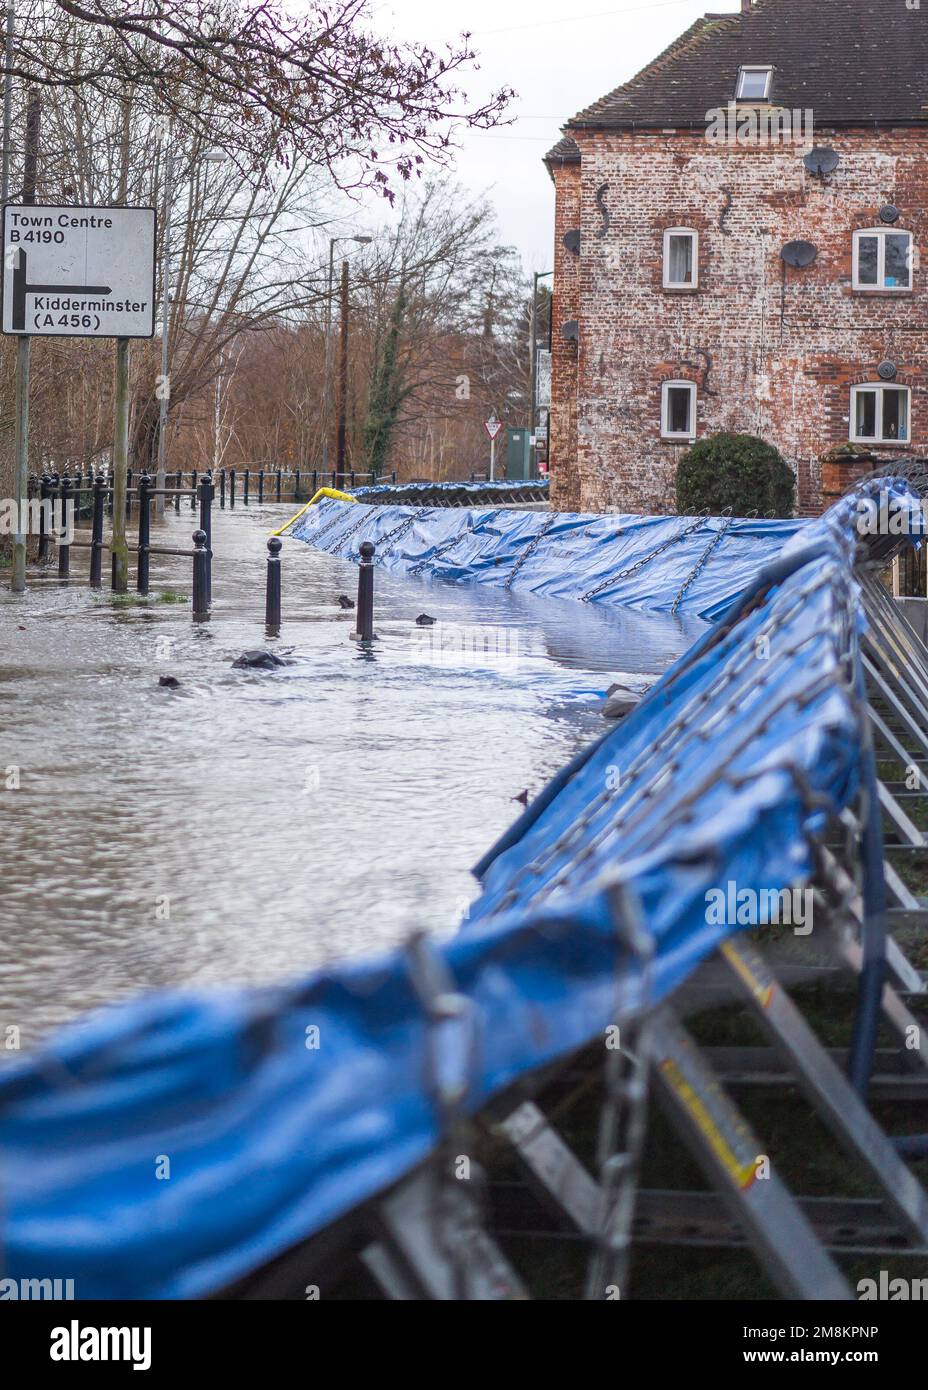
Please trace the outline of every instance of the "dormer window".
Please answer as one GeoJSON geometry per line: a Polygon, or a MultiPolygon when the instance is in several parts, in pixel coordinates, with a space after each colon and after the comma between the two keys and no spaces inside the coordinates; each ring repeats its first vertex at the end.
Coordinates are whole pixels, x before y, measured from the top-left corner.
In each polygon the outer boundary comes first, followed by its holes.
{"type": "Polygon", "coordinates": [[[737,100],[750,101],[766,101],[769,97],[773,71],[772,66],[741,66],[739,73],[736,94],[737,100]]]}

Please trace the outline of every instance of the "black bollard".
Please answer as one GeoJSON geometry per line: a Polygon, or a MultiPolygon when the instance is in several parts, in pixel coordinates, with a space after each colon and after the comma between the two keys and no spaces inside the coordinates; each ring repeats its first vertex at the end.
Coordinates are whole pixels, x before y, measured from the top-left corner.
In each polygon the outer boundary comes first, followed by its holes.
{"type": "Polygon", "coordinates": [[[50,502],[49,521],[49,547],[51,542],[51,533],[55,528],[56,504],[60,497],[61,477],[57,469],[51,476],[50,480],[49,495],[50,502]]]}
{"type": "Polygon", "coordinates": [[[250,469],[246,468],[244,476],[244,485],[243,500],[246,507],[249,503],[250,477],[250,469]]]}
{"type": "Polygon", "coordinates": [[[192,470],[191,477],[191,509],[195,509],[197,504],[197,470],[192,470]]]}
{"type": "Polygon", "coordinates": [[[69,578],[70,556],[70,543],[65,543],[62,539],[62,534],[66,532],[71,482],[69,475],[61,479],[59,494],[60,517],[59,526],[58,578],[69,578]]]}
{"type": "Polygon", "coordinates": [[[258,502],[263,504],[264,498],[264,483],[265,471],[262,467],[259,471],[258,486],[258,502]]]}
{"type": "Polygon", "coordinates": [[[220,507],[224,510],[226,503],[226,471],[224,468],[220,470],[220,507]]]}
{"type": "Polygon", "coordinates": [[[207,577],[206,590],[207,602],[211,603],[211,561],[212,557],[211,542],[211,504],[214,490],[211,479],[208,474],[203,477],[199,486],[199,524],[206,537],[207,566],[206,573],[207,577]]]}
{"type": "Polygon", "coordinates": [[[279,631],[281,623],[281,576],[280,553],[283,544],[278,537],[272,536],[267,542],[268,553],[266,587],[266,608],[265,619],[269,635],[276,635],[279,631]]]}
{"type": "Polygon", "coordinates": [[[318,489],[318,473],[315,468],[312,473],[312,487],[310,491],[310,497],[314,497],[318,489]]]}
{"type": "Polygon", "coordinates": [[[114,470],[110,468],[107,476],[108,496],[108,513],[112,518],[113,512],[114,488],[114,470]]]}
{"type": "Polygon", "coordinates": [[[97,476],[94,481],[93,490],[93,506],[90,563],[90,587],[100,588],[102,583],[102,561],[104,514],[106,495],[106,483],[103,476],[97,476]]]}
{"type": "Polygon", "coordinates": [[[282,472],[279,468],[276,472],[276,501],[279,502],[282,500],[282,472]]]}
{"type": "Polygon", "coordinates": [[[43,473],[39,479],[38,496],[40,504],[39,515],[38,563],[44,563],[47,557],[48,543],[46,520],[46,502],[48,497],[49,481],[48,475],[43,473]]]}
{"type": "Polygon", "coordinates": [[[208,584],[208,569],[209,559],[206,544],[207,539],[206,533],[200,529],[193,533],[193,539],[195,547],[193,554],[193,616],[203,616],[209,612],[208,584]]]}
{"type": "Polygon", "coordinates": [[[133,477],[133,469],[127,469],[126,492],[126,517],[127,521],[131,518],[132,510],[132,502],[131,493],[133,477]]]}
{"type": "Polygon", "coordinates": [[[139,506],[137,572],[137,592],[146,596],[149,592],[150,570],[150,527],[151,523],[149,490],[151,481],[147,472],[143,472],[138,479],[138,500],[139,506]]]}
{"type": "Polygon", "coordinates": [[[236,471],[235,469],[230,469],[229,480],[229,493],[230,509],[234,509],[235,503],[236,471]]]}
{"type": "Polygon", "coordinates": [[[294,482],[293,499],[294,501],[298,500],[300,489],[300,482],[301,470],[297,467],[294,477],[294,482]]]}
{"type": "Polygon", "coordinates": [[[363,642],[373,641],[373,578],[374,572],[373,559],[375,552],[375,545],[369,541],[363,541],[359,548],[360,558],[357,605],[357,639],[363,642]]]}

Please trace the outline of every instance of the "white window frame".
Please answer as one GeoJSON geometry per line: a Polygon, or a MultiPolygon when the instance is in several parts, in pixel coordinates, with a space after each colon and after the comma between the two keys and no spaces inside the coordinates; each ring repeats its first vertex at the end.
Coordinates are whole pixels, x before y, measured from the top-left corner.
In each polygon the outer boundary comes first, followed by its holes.
{"type": "Polygon", "coordinates": [[[697,387],[694,382],[686,380],[669,380],[663,382],[661,388],[661,437],[669,440],[694,441],[696,437],[697,387]],[[669,393],[672,388],[687,388],[690,393],[690,412],[691,430],[684,432],[674,432],[669,429],[669,393]]]}
{"type": "Polygon", "coordinates": [[[699,282],[699,233],[694,229],[686,227],[673,227],[665,230],[663,237],[663,288],[693,290],[698,288],[699,282]],[[691,282],[679,282],[670,280],[670,237],[685,235],[691,238],[692,244],[692,256],[693,278],[691,282]]]}
{"type": "Polygon", "coordinates": [[[911,388],[899,385],[893,382],[866,382],[851,386],[849,425],[849,440],[855,443],[876,445],[897,444],[910,445],[912,436],[912,397],[911,388]],[[875,416],[877,432],[874,436],[860,436],[856,435],[857,399],[860,392],[875,392],[880,398],[886,390],[903,391],[907,397],[906,415],[907,425],[907,434],[906,438],[884,439],[882,433],[883,412],[881,399],[877,401],[875,416]]]}
{"type": "Polygon", "coordinates": [[[769,101],[773,75],[773,65],[767,64],[749,64],[740,66],[736,87],[736,101],[754,102],[769,101]],[[763,72],[767,74],[763,96],[744,96],[741,90],[745,75],[759,72],[763,72]]]}
{"type": "Polygon", "coordinates": [[[861,229],[853,233],[852,268],[852,283],[855,290],[867,293],[886,293],[911,292],[913,287],[914,258],[914,234],[907,229],[885,227],[861,229]],[[885,278],[885,249],[887,235],[903,235],[909,238],[908,270],[909,274],[909,284],[902,286],[886,286],[883,282],[885,278]],[[859,240],[864,237],[876,237],[878,241],[877,284],[861,284],[859,276],[859,240]]]}

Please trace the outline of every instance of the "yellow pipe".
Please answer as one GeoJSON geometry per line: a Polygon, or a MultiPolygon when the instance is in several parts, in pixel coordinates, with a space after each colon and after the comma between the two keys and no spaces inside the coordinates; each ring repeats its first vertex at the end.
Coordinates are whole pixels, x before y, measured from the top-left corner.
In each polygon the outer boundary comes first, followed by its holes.
{"type": "Polygon", "coordinates": [[[328,498],[353,503],[358,500],[350,494],[327,487],[323,487],[317,490],[313,496],[300,510],[278,529],[272,532],[271,535],[278,536],[288,529],[310,507],[323,498],[328,498]]]}

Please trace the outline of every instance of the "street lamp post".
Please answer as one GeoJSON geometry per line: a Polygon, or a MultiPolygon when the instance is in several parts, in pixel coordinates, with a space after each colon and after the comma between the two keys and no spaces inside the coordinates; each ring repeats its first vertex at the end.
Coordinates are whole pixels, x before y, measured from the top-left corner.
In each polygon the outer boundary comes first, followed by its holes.
{"type": "Polygon", "coordinates": [[[156,475],[156,515],[163,516],[165,508],[164,489],[166,485],[165,461],[166,437],[169,397],[169,352],[168,345],[169,323],[169,279],[171,244],[171,227],[170,210],[173,191],[174,159],[173,149],[169,148],[166,155],[163,222],[162,313],[161,369],[158,389],[159,407],[158,445],[156,475]]]}
{"type": "Polygon", "coordinates": [[[537,474],[537,460],[535,440],[536,418],[537,372],[537,289],[539,280],[553,274],[553,270],[548,272],[534,272],[530,320],[530,387],[529,428],[529,459],[532,478],[537,474]]]}
{"type": "Polygon", "coordinates": [[[325,315],[324,354],[323,429],[322,454],[322,469],[324,476],[329,470],[329,423],[331,411],[332,337],[332,304],[334,292],[334,247],[341,241],[352,241],[359,245],[368,244],[374,239],[369,236],[345,236],[329,238],[328,285],[327,289],[325,315]]]}
{"type": "MultiPolygon", "coordinates": [[[[164,489],[166,485],[166,440],[170,394],[169,353],[170,271],[171,239],[171,209],[175,168],[170,130],[167,137],[168,147],[166,157],[163,219],[164,231],[163,254],[161,371],[158,390],[159,408],[158,442],[156,476],[156,515],[163,516],[165,508],[164,489]]],[[[220,150],[210,150],[201,155],[204,162],[222,164],[227,156],[220,150]]]]}
{"type": "Polygon", "coordinates": [[[339,329],[340,340],[339,361],[337,381],[336,442],[336,487],[344,487],[346,478],[347,407],[348,389],[348,314],[349,310],[348,287],[349,266],[347,260],[343,260],[341,270],[339,329]]]}

